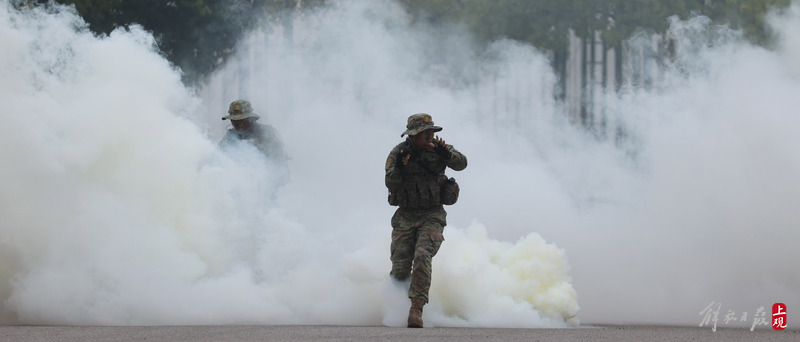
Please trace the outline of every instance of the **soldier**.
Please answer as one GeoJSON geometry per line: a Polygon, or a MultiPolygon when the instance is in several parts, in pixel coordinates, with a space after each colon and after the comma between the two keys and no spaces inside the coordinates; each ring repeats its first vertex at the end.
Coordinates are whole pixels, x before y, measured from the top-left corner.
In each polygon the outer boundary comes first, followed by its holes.
{"type": "Polygon", "coordinates": [[[388,157],[385,167],[385,184],[389,191],[389,204],[399,206],[392,218],[392,240],[390,249],[392,265],[391,276],[399,281],[411,280],[408,295],[412,304],[409,312],[408,328],[423,328],[422,314],[423,306],[427,303],[431,279],[431,263],[444,239],[443,230],[446,225],[446,212],[442,204],[454,204],[457,197],[458,187],[454,179],[445,177],[446,166],[458,172],[467,166],[467,158],[437,135],[434,139],[434,133],[441,131],[441,127],[435,126],[430,115],[421,113],[409,116],[406,129],[400,136],[408,135],[407,139],[393,148],[388,157]]]}
{"type": "Polygon", "coordinates": [[[231,103],[229,107],[228,115],[222,118],[222,120],[230,119],[233,129],[227,129],[226,134],[219,143],[219,147],[223,150],[228,150],[234,146],[241,143],[249,143],[256,147],[271,163],[276,166],[276,186],[285,185],[289,181],[288,159],[276,129],[270,125],[255,123],[261,117],[254,113],[248,100],[236,100],[231,103]]]}

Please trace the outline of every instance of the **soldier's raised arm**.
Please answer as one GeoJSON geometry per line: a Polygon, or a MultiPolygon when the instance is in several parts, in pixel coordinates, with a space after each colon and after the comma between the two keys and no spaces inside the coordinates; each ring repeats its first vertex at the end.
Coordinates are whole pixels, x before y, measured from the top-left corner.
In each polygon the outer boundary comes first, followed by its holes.
{"type": "Polygon", "coordinates": [[[454,170],[459,171],[464,170],[467,166],[467,157],[463,154],[457,150],[451,145],[446,145],[447,150],[451,152],[452,156],[448,159],[445,160],[446,166],[454,170]]]}

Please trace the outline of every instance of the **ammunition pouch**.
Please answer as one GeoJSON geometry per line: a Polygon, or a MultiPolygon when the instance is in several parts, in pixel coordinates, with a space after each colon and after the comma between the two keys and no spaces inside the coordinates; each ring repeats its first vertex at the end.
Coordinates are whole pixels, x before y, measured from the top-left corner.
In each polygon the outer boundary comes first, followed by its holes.
{"type": "Polygon", "coordinates": [[[445,205],[452,205],[457,202],[460,190],[459,186],[455,179],[451,177],[448,179],[444,179],[441,183],[441,189],[440,193],[441,199],[441,203],[445,205]]]}
{"type": "Polygon", "coordinates": [[[454,178],[448,178],[443,175],[437,181],[435,185],[425,182],[409,182],[398,188],[393,191],[389,189],[388,196],[388,201],[391,206],[400,206],[406,208],[417,208],[434,207],[440,204],[448,205],[452,205],[456,203],[458,199],[460,191],[460,187],[454,178]]]}

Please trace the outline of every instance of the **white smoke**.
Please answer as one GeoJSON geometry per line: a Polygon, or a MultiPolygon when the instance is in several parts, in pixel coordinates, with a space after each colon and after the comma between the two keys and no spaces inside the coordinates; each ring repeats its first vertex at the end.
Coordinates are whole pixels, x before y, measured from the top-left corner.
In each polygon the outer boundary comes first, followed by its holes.
{"type": "MultiPolygon", "coordinates": [[[[458,29],[411,25],[400,8],[390,2],[341,1],[328,8],[294,17],[292,39],[287,41],[279,25],[258,30],[241,43],[237,60],[227,65],[196,96],[180,84],[180,74],[154,51],[152,38],[140,29],[94,38],[71,11],[16,13],[4,3],[0,18],[3,125],[0,129],[0,173],[6,181],[0,193],[0,322],[34,324],[315,324],[402,325],[409,304],[402,285],[388,281],[391,207],[387,203],[381,172],[387,153],[400,139],[408,114],[427,111],[443,129],[441,136],[469,157],[470,165],[462,172],[449,172],[463,186],[460,202],[448,209],[446,240],[435,260],[430,303],[425,309],[425,326],[563,327],[576,322],[605,323],[697,324],[702,309],[714,300],[738,314],[777,302],[797,307],[799,278],[790,266],[797,260],[799,185],[800,151],[797,142],[798,38],[794,32],[800,20],[797,6],[788,16],[771,18],[782,38],[775,51],[752,47],[727,34],[685,49],[655,91],[631,89],[606,99],[605,106],[629,127],[635,158],[610,143],[598,142],[560,120],[563,115],[550,90],[555,80],[544,56],[526,45],[497,41],[485,55],[476,55],[458,29]],[[214,147],[224,131],[226,104],[237,98],[248,98],[263,121],[278,127],[291,158],[292,182],[270,195],[268,166],[257,163],[249,150],[232,159],[214,147]]],[[[710,27],[699,20],[672,23],[677,36],[689,40],[710,27]]]]}
{"type": "MultiPolygon", "coordinates": [[[[200,93],[210,109],[203,116],[213,138],[222,137],[224,126],[217,123],[229,100],[246,97],[265,121],[276,126],[284,136],[292,167],[292,182],[279,192],[278,204],[285,216],[297,218],[309,232],[308,238],[329,244],[314,253],[345,252],[344,272],[347,277],[368,284],[373,297],[362,304],[358,296],[341,307],[353,316],[365,306],[382,309],[382,324],[403,326],[410,302],[401,285],[388,283],[388,247],[391,229],[389,221],[394,209],[387,204],[382,169],[389,151],[400,141],[408,115],[423,111],[432,113],[436,122],[445,125],[443,136],[472,159],[476,151],[500,148],[490,135],[481,143],[482,127],[476,125],[470,90],[452,90],[466,81],[479,82],[481,74],[468,69],[480,66],[466,39],[453,35],[454,40],[435,48],[441,41],[423,28],[410,28],[404,13],[395,3],[342,2],[334,6],[293,19],[292,38],[288,41],[281,26],[256,31],[240,45],[238,59],[225,67],[200,93]]],[[[528,225],[518,228],[517,244],[505,244],[474,232],[486,229],[473,217],[456,213],[470,201],[480,206],[481,187],[481,169],[492,166],[480,161],[470,165],[465,173],[451,173],[473,192],[450,209],[451,219],[445,234],[447,240],[436,258],[430,305],[426,307],[426,326],[567,326],[577,323],[578,306],[564,252],[530,231],[528,225]],[[463,285],[461,281],[477,277],[476,272],[487,278],[463,285]],[[469,246],[475,251],[470,256],[458,247],[469,246]]],[[[515,64],[535,75],[546,83],[554,81],[543,56],[531,55],[532,49],[508,42],[498,43],[497,59],[525,58],[515,64]]],[[[552,84],[536,82],[541,91],[552,88],[552,84]]],[[[338,287],[336,291],[349,291],[352,287],[338,287]]],[[[503,65],[485,65],[496,70],[503,65]]]]}
{"type": "MultiPolygon", "coordinates": [[[[73,12],[60,7],[56,11],[28,10],[19,14],[4,3],[2,14],[3,59],[3,117],[7,123],[2,130],[2,175],[11,180],[2,190],[2,267],[0,267],[3,323],[58,324],[383,324],[383,312],[394,314],[391,299],[382,295],[381,288],[388,285],[389,208],[381,180],[383,160],[402,129],[407,110],[398,110],[400,125],[382,125],[351,109],[373,96],[363,92],[358,99],[343,98],[345,107],[337,108],[336,100],[304,101],[319,96],[302,81],[310,74],[290,69],[280,75],[296,88],[306,88],[309,92],[288,101],[315,106],[321,111],[291,117],[292,121],[277,121],[292,156],[293,182],[275,194],[270,189],[270,166],[258,163],[253,148],[223,156],[215,146],[224,125],[219,120],[227,104],[206,106],[180,83],[180,74],[155,52],[152,36],[140,29],[116,31],[107,37],[93,37],[73,12]],[[217,112],[209,122],[196,119],[203,108],[217,112]]],[[[563,252],[532,234],[525,241],[560,269],[546,270],[556,281],[537,282],[535,291],[564,291],[563,302],[546,301],[518,288],[491,290],[491,282],[483,286],[499,300],[489,312],[508,307],[526,315],[501,325],[561,326],[577,312],[574,290],[569,286],[563,252]]],[[[519,278],[536,267],[504,270],[516,261],[537,263],[535,256],[498,242],[491,254],[484,251],[478,265],[495,274],[519,278]]],[[[434,300],[427,314],[430,327],[464,315],[448,301],[434,300]]],[[[494,325],[491,315],[451,323],[462,325],[494,325]]],[[[452,292],[435,282],[433,292],[447,292],[456,302],[468,299],[471,294],[452,292]]],[[[267,121],[271,113],[256,96],[252,99],[267,121]]],[[[395,303],[409,302],[401,291],[395,294],[395,303]]],[[[464,269],[463,261],[455,260],[447,263],[464,269]]],[[[485,297],[471,305],[491,305],[485,297]]],[[[343,82],[333,73],[326,82],[343,82]]],[[[386,65],[375,65],[375,71],[388,70],[386,65]]],[[[519,284],[531,283],[529,278],[514,280],[519,284]]],[[[459,231],[454,229],[451,239],[458,239],[459,231]]]]}

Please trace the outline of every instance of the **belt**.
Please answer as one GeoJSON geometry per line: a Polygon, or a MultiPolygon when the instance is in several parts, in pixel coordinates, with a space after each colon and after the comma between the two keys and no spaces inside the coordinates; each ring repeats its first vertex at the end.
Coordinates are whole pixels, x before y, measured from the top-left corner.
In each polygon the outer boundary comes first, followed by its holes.
{"type": "Polygon", "coordinates": [[[443,209],[443,205],[439,205],[439,206],[428,207],[424,208],[416,208],[400,207],[399,210],[404,212],[416,214],[420,213],[436,211],[441,210],[443,209]]]}

